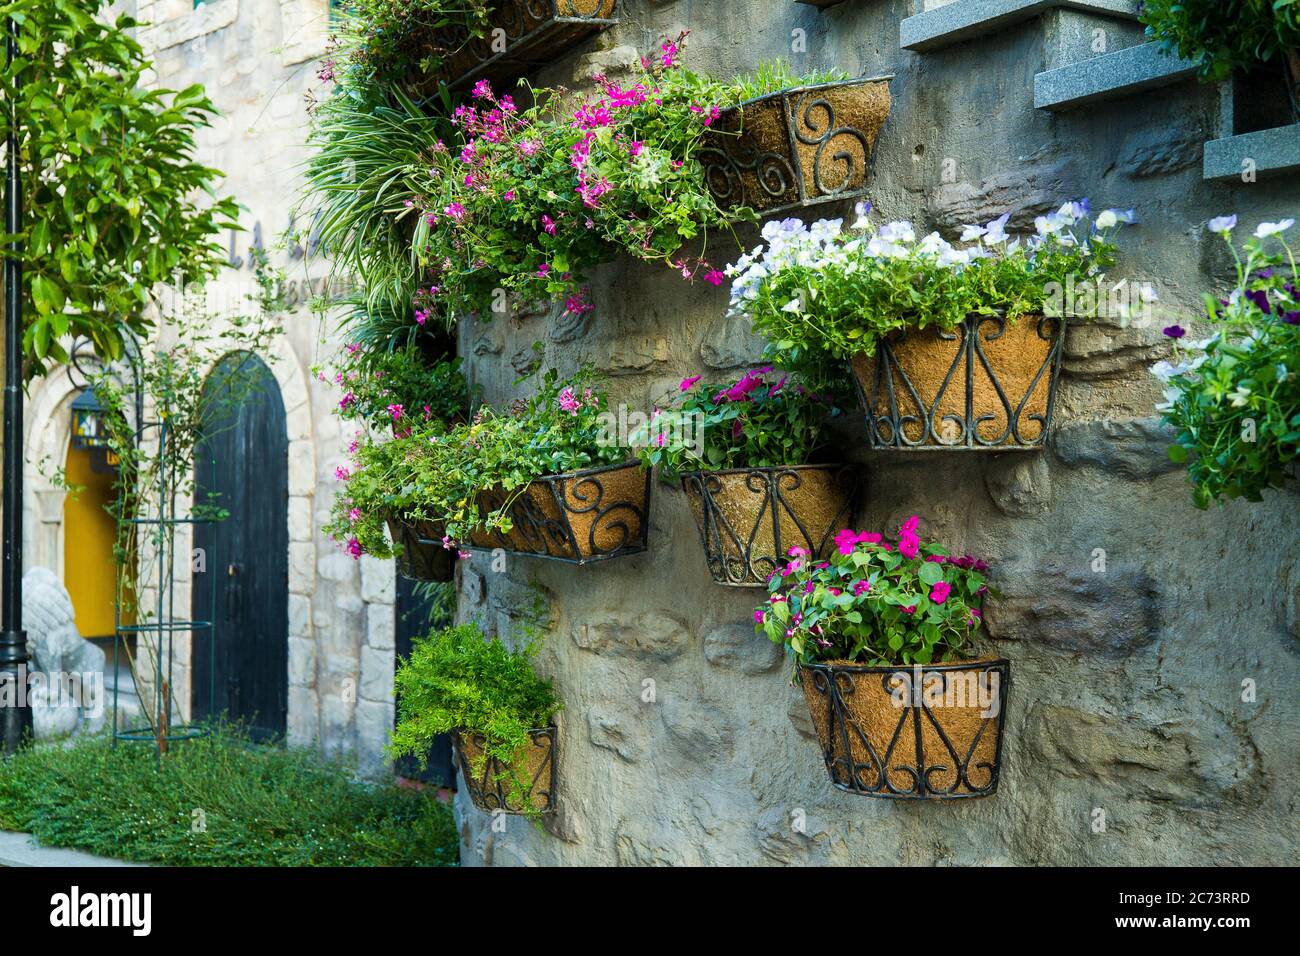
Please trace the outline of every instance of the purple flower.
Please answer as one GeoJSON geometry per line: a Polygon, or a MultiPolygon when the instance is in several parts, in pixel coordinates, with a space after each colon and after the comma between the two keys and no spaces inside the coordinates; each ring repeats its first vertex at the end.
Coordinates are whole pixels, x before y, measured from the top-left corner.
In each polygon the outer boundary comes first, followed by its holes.
{"type": "Polygon", "coordinates": [[[1174,324],[1163,329],[1163,334],[1168,337],[1175,339],[1179,339],[1185,336],[1186,332],[1180,325],[1174,324]]]}

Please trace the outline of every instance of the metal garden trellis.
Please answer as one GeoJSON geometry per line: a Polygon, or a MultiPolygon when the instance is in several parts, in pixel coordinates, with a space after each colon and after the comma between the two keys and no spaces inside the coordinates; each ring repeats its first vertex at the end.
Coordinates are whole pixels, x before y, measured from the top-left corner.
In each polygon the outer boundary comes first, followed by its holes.
{"type": "MultiPolygon", "coordinates": [[[[209,522],[215,518],[177,515],[176,502],[177,487],[172,479],[173,465],[168,461],[169,447],[167,420],[146,420],[141,348],[132,330],[122,326],[133,401],[133,447],[141,448],[150,434],[157,435],[157,481],[153,488],[126,489],[122,482],[131,479],[124,466],[119,478],[116,511],[120,544],[124,524],[132,529],[127,548],[118,547],[118,568],[115,601],[114,663],[127,658],[138,694],[140,688],[139,643],[134,654],[128,649],[128,638],[145,636],[152,678],[148,702],[141,695],[140,702],[145,709],[146,724],[124,728],[120,726],[121,688],[115,674],[110,722],[114,747],[119,739],[137,742],[153,741],[159,761],[172,742],[205,735],[207,729],[194,723],[172,724],[174,635],[214,629],[214,622],[176,618],[175,603],[175,537],[178,526],[209,522]],[[127,588],[138,596],[140,581],[120,565],[137,557],[141,534],[149,532],[157,566],[156,591],[150,618],[127,622],[127,588]],[[128,515],[128,501],[142,502],[150,492],[155,495],[156,513],[128,515]]],[[[72,351],[67,373],[75,385],[74,371],[87,384],[90,378],[80,364],[85,343],[79,343],[72,351]]],[[[210,654],[215,655],[215,641],[209,641],[210,654]]],[[[215,577],[209,582],[215,594],[215,577]]]]}

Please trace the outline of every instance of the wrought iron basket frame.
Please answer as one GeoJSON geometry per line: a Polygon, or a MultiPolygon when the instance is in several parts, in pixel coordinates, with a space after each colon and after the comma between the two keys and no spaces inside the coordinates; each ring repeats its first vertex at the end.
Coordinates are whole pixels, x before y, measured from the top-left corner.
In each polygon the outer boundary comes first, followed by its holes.
{"type": "Polygon", "coordinates": [[[465,547],[479,551],[500,549],[512,554],[580,566],[647,551],[651,500],[651,470],[633,459],[625,462],[539,477],[529,485],[543,484],[547,487],[561,516],[559,523],[534,512],[526,495],[520,495],[510,506],[509,513],[513,525],[533,528],[529,538],[543,542],[543,551],[520,550],[513,547],[505,533],[498,531],[488,532],[497,544],[491,547],[468,542],[465,547]],[[602,516],[616,509],[629,509],[640,518],[640,531],[636,538],[610,551],[583,556],[569,515],[589,513],[604,501],[604,487],[598,478],[602,474],[634,466],[643,468],[643,508],[620,498],[598,512],[592,527],[592,550],[595,551],[594,535],[602,516]],[[584,509],[576,510],[569,507],[564,494],[566,483],[593,483],[597,489],[596,504],[584,509]],[[547,541],[562,543],[575,557],[551,554],[545,546],[547,541]]]}
{"type": "MultiPolygon", "coordinates": [[[[549,15],[541,18],[541,22],[530,31],[512,39],[508,37],[505,49],[478,63],[463,73],[444,80],[450,90],[461,90],[482,78],[498,80],[506,76],[521,76],[551,61],[559,50],[565,49],[618,23],[618,17],[576,16],[562,16],[558,14],[558,0],[542,0],[549,10],[549,15]],[[530,56],[537,47],[542,51],[538,55],[530,56]]],[[[535,5],[536,0],[519,0],[519,5],[526,10],[529,5],[535,5]]],[[[617,14],[617,0],[613,10],[617,14]]]]}
{"type": "Polygon", "coordinates": [[[388,516],[391,534],[395,525],[400,531],[400,536],[394,536],[394,543],[397,553],[396,560],[398,571],[409,580],[443,582],[454,579],[455,553],[447,551],[441,539],[426,538],[419,534],[416,522],[412,522],[402,515],[394,513],[388,516]],[[417,565],[406,556],[412,548],[425,548],[438,553],[424,563],[431,568],[438,558],[445,554],[451,571],[444,577],[436,577],[412,572],[418,571],[417,565]]]}
{"type": "MultiPolygon", "coordinates": [[[[493,779],[502,768],[499,760],[485,756],[484,770],[481,779],[473,774],[469,759],[465,754],[462,741],[467,732],[457,729],[452,734],[457,766],[461,772],[472,803],[478,809],[490,813],[499,811],[508,815],[529,815],[528,810],[510,808],[508,804],[508,791],[504,782],[493,779]]],[[[539,794],[545,797],[546,805],[538,813],[549,814],[555,811],[559,777],[558,726],[552,722],[548,727],[528,730],[530,745],[537,745],[538,740],[547,739],[550,744],[549,754],[529,783],[528,800],[539,794]],[[549,768],[551,788],[547,790],[537,790],[538,781],[549,768]]],[[[468,734],[482,746],[485,739],[481,734],[468,734]]]]}
{"type": "MultiPolygon", "coordinates": [[[[705,554],[706,563],[714,583],[726,587],[753,589],[766,588],[765,576],[755,568],[753,550],[754,540],[766,517],[772,522],[774,557],[779,560],[788,552],[781,535],[781,523],[773,506],[772,493],[781,501],[780,481],[783,476],[808,471],[825,471],[850,476],[850,489],[846,506],[836,513],[836,520],[843,514],[846,525],[853,515],[861,484],[858,468],[843,463],[791,465],[695,471],[683,474],[681,480],[683,490],[689,494],[692,484],[697,488],[701,503],[703,523],[697,528],[705,554]],[[724,475],[743,475],[749,478],[762,478],[767,486],[757,520],[742,548],[739,536],[727,521],[714,501],[713,494],[722,488],[711,488],[708,479],[724,475]],[[755,577],[757,581],[731,580],[727,570],[731,565],[726,558],[721,536],[724,529],[743,557],[744,578],[755,577]],[[721,568],[726,579],[719,578],[717,568],[721,568]]],[[[834,521],[821,542],[814,545],[802,519],[793,507],[785,503],[785,509],[803,536],[803,541],[814,554],[820,554],[835,532],[834,521]]]]}
{"type": "MultiPolygon", "coordinates": [[[[969,315],[957,328],[935,332],[948,342],[963,338],[933,403],[927,407],[894,353],[888,337],[877,338],[874,381],[869,395],[856,374],[850,376],[866,419],[869,444],[873,450],[910,451],[1037,451],[1045,447],[1052,422],[1068,321],[1065,316],[1022,316],[1018,321],[1036,321],[1038,336],[1051,343],[1047,357],[1014,410],[980,343],[980,327],[987,322],[998,322],[998,329],[989,342],[1005,334],[1008,319],[1001,313],[969,315]],[[974,363],[980,361],[1007,413],[1007,429],[994,440],[984,440],[978,429],[990,416],[973,417],[974,363]],[[955,374],[965,359],[965,398],[961,440],[954,442],[940,442],[935,419],[955,374]],[[1030,442],[1020,438],[1021,417],[1046,374],[1049,378],[1044,415],[1028,415],[1029,421],[1041,421],[1041,434],[1030,442]],[[906,437],[904,427],[922,420],[919,416],[900,414],[892,370],[897,370],[916,409],[925,411],[925,431],[916,442],[906,437]],[[887,392],[889,414],[877,416],[874,411],[882,382],[887,392]],[[1044,326],[1055,324],[1054,340],[1043,334],[1044,326]],[[887,423],[891,437],[882,434],[880,424],[887,423]]],[[[942,416],[946,421],[956,421],[951,414],[942,416]]]]}
{"type": "MultiPolygon", "coordinates": [[[[723,111],[723,116],[739,113],[742,117],[746,108],[772,100],[779,100],[785,120],[785,154],[755,152],[751,160],[742,165],[729,149],[719,146],[705,146],[696,153],[705,167],[706,188],[712,169],[723,169],[729,180],[740,181],[742,172],[751,170],[768,195],[778,196],[787,191],[784,187],[774,192],[768,189],[760,172],[761,164],[768,159],[778,159],[786,169],[780,173],[783,186],[787,175],[797,186],[797,199],[783,205],[756,210],[761,218],[770,218],[793,210],[865,196],[869,191],[869,181],[874,170],[876,143],[867,144],[863,133],[854,126],[836,126],[835,111],[829,102],[818,98],[806,103],[808,95],[825,90],[892,80],[897,74],[888,74],[793,87],[751,98],[723,111]],[[845,134],[854,135],[864,148],[864,166],[861,185],[855,189],[844,188],[854,177],[846,174],[843,186],[831,191],[820,188],[821,152],[836,138],[845,134]],[[817,139],[808,139],[800,134],[794,118],[801,113],[806,116],[820,106],[829,114],[825,133],[817,139]],[[798,155],[799,145],[818,147],[818,157],[814,164],[816,196],[809,197],[808,187],[798,155]],[[723,162],[710,165],[704,157],[713,154],[721,155],[723,162]]],[[[714,136],[737,142],[745,136],[742,120],[739,136],[714,130],[714,136]]],[[[841,152],[830,156],[834,160],[847,156],[841,152]]],[[[709,194],[717,201],[712,188],[709,194]]]]}
{"type": "MultiPolygon", "coordinates": [[[[844,792],[885,799],[920,800],[950,800],[983,798],[996,793],[1001,771],[1006,710],[1011,684],[1010,661],[1004,657],[991,660],[932,665],[898,665],[886,666],[838,664],[799,664],[799,681],[812,680],[815,692],[826,700],[828,736],[833,740],[838,733],[844,748],[848,784],[836,778],[836,765],[842,762],[835,755],[833,745],[823,749],[822,756],[833,786],[844,792]],[[918,672],[923,682],[927,675],[971,670],[998,673],[998,706],[995,748],[992,764],[976,764],[978,768],[987,769],[991,779],[986,787],[977,787],[969,780],[970,762],[988,727],[988,720],[983,721],[963,761],[932,711],[922,698],[919,708],[911,703],[904,707],[892,739],[882,758],[866,735],[855,723],[844,702],[838,674],[881,675],[883,691],[890,693],[888,683],[895,674],[911,681],[918,672]],[[944,792],[928,785],[931,773],[955,769],[941,764],[927,765],[921,723],[923,713],[944,743],[957,771],[953,786],[944,792]],[[888,762],[911,716],[915,747],[920,766],[888,766],[888,762]],[[849,735],[851,729],[865,745],[874,764],[853,764],[849,735]],[[910,774],[915,783],[911,790],[898,790],[890,780],[890,773],[899,771],[910,774]],[[875,770],[880,784],[874,788],[863,786],[859,774],[860,769],[875,770]],[[964,782],[969,792],[955,792],[964,782]],[[826,686],[818,685],[819,676],[826,686]]],[[[916,685],[909,683],[909,693],[916,685]]]]}

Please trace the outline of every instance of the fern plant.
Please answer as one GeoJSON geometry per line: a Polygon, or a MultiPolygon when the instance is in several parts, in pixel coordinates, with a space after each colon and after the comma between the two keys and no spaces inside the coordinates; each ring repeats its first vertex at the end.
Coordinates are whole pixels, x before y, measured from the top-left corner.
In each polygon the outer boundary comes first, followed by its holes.
{"type": "Polygon", "coordinates": [[[480,735],[484,741],[483,749],[473,760],[470,771],[480,779],[490,761],[496,761],[503,769],[495,781],[506,785],[510,804],[522,806],[528,813],[537,813],[530,800],[531,781],[524,768],[524,756],[530,744],[530,730],[547,727],[561,707],[550,681],[537,676],[532,661],[537,645],[535,638],[516,651],[497,640],[488,639],[476,624],[464,624],[433,632],[415,644],[411,654],[398,668],[394,679],[400,716],[388,749],[392,757],[414,756],[423,762],[435,737],[457,730],[464,735],[480,735]]]}

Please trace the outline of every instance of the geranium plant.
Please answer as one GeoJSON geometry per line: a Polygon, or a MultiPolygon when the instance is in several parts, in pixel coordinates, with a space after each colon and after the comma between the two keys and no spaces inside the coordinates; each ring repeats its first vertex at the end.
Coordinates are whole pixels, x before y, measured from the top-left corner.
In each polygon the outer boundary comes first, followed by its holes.
{"type": "Polygon", "coordinates": [[[964,659],[981,624],[983,598],[988,592],[986,562],[968,555],[954,556],[937,544],[921,542],[916,532],[920,520],[914,514],[900,527],[896,542],[887,542],[881,534],[842,529],[835,538],[836,550],[828,559],[816,560],[800,547],[791,549],[788,563],[771,574],[768,601],[754,612],[756,629],[787,648],[799,663],[844,662],[872,665],[903,665],[940,663],[964,659]]]}
{"type": "Polygon", "coordinates": [[[837,72],[798,78],[781,62],[723,84],[681,65],[683,36],[663,42],[636,79],[622,84],[598,75],[596,93],[574,99],[561,90],[530,89],[516,97],[481,81],[449,118],[430,114],[399,90],[384,90],[353,73],[335,77],[336,89],[315,111],[312,158],[307,169],[308,195],[322,243],[361,280],[368,309],[360,318],[383,326],[374,339],[391,340],[432,320],[447,324],[471,312],[488,319],[494,312],[557,299],[570,315],[589,311],[588,270],[623,254],[669,266],[687,278],[720,285],[725,278],[706,256],[707,229],[746,214],[746,210],[720,210],[709,193],[699,156],[707,133],[722,111],[748,97],[794,85],[842,78],[837,72]]]}
{"type": "Polygon", "coordinates": [[[1200,77],[1207,80],[1225,80],[1233,73],[1273,59],[1280,53],[1300,50],[1300,6],[1289,0],[1144,0],[1139,13],[1148,37],[1160,43],[1166,51],[1196,63],[1200,77]]]}
{"type": "Polygon", "coordinates": [[[1165,401],[1157,408],[1178,434],[1168,453],[1173,461],[1187,464],[1196,506],[1238,498],[1259,502],[1265,489],[1282,487],[1295,473],[1300,447],[1300,278],[1293,251],[1283,236],[1295,223],[1294,219],[1262,223],[1238,251],[1232,239],[1236,215],[1212,219],[1208,228],[1222,236],[1234,254],[1238,279],[1225,299],[1206,293],[1205,303],[1212,334],[1199,342],[1187,343],[1185,329],[1176,323],[1163,330],[1176,343],[1173,361],[1160,361],[1152,370],[1165,386],[1165,401]]]}
{"type": "MultiPolygon", "coordinates": [[[[1087,201],[1065,203],[1058,212],[1036,218],[1034,234],[1019,238],[1006,230],[1007,214],[985,225],[966,225],[956,246],[934,231],[921,237],[910,222],[872,223],[867,202],[856,206],[857,218],[846,231],[841,219],[818,221],[809,226],[797,219],[768,222],[762,229],[763,242],[726,269],[731,278],[731,314],[751,316],[755,330],[769,338],[769,351],[795,364],[873,354],[880,338],[892,332],[933,327],[950,330],[970,315],[1003,313],[1011,322],[1024,315],[1053,313],[1060,290],[1099,279],[1114,260],[1113,230],[1121,223],[1134,221],[1132,213],[1107,210],[1092,218],[1087,201]]],[[[1099,296],[1068,309],[1071,316],[1087,315],[1101,308],[1099,296]]]]}
{"type": "Polygon", "coordinates": [[[403,409],[395,421],[394,437],[380,441],[366,436],[353,445],[351,461],[336,472],[342,484],[325,531],[358,557],[363,553],[389,558],[393,551],[384,530],[386,519],[393,513],[444,524],[447,547],[455,547],[474,531],[511,529],[510,506],[527,485],[540,477],[627,460],[628,452],[610,441],[602,413],[606,403],[589,371],[562,382],[550,371],[533,397],[515,403],[506,414],[482,406],[469,421],[449,426],[403,409]],[[505,502],[486,514],[480,506],[480,494],[498,489],[508,492],[505,502]]]}
{"type": "Polygon", "coordinates": [[[529,731],[547,727],[561,707],[550,681],[539,677],[533,668],[534,641],[515,651],[497,640],[488,639],[476,624],[465,624],[434,632],[414,644],[411,655],[396,668],[395,689],[398,701],[398,721],[388,748],[391,757],[414,756],[423,762],[436,736],[454,731],[483,737],[483,747],[470,764],[473,775],[482,778],[488,761],[498,761],[502,769],[496,782],[505,784],[510,802],[529,812],[534,805],[529,799],[532,781],[525,771],[525,755],[530,743],[529,731]]]}
{"type": "Polygon", "coordinates": [[[331,382],[343,392],[337,403],[337,413],[342,420],[390,430],[399,434],[414,423],[434,421],[446,423],[464,419],[467,415],[468,395],[459,357],[441,354],[432,359],[417,345],[368,352],[358,342],[347,343],[331,368],[315,367],[314,374],[322,381],[331,382]]]}
{"type": "Polygon", "coordinates": [[[675,477],[690,471],[805,465],[823,442],[825,422],[835,409],[830,395],[819,395],[770,366],[748,371],[736,380],[720,384],[703,382],[702,376],[689,376],[680,383],[677,399],[667,411],[657,411],[646,429],[631,439],[647,466],[661,465],[664,476],[675,477]]]}

